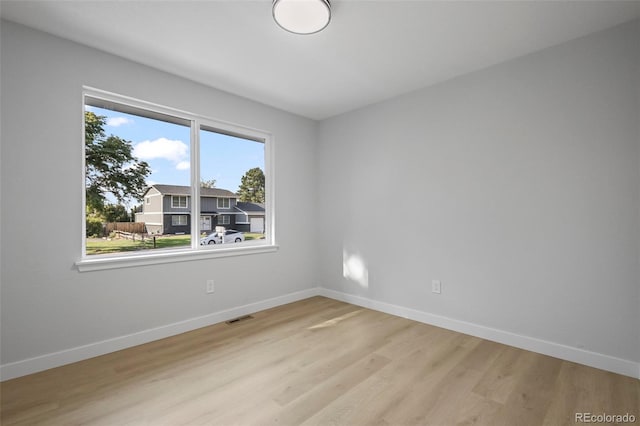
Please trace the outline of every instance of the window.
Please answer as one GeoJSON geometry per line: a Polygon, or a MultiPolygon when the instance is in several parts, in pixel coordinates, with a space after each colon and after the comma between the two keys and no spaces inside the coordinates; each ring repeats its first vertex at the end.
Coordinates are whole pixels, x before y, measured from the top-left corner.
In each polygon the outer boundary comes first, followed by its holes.
{"type": "Polygon", "coordinates": [[[230,199],[228,198],[218,198],[217,201],[217,208],[222,209],[229,209],[230,207],[230,199]]]}
{"type": "Polygon", "coordinates": [[[186,215],[172,215],[171,218],[171,225],[174,226],[187,226],[188,222],[188,216],[186,215]]]}
{"type": "Polygon", "coordinates": [[[187,197],[185,196],[171,196],[171,207],[174,208],[187,208],[188,206],[187,197]]]}
{"type": "Polygon", "coordinates": [[[217,252],[232,250],[236,253],[273,251],[276,247],[274,243],[272,202],[270,198],[270,136],[266,133],[157,105],[85,87],[84,94],[84,175],[82,260],[76,263],[81,271],[128,265],[156,263],[217,256],[217,252]],[[200,235],[211,231],[215,224],[230,225],[234,214],[243,215],[230,199],[265,204],[266,226],[262,233],[251,232],[248,224],[238,223],[238,230],[244,234],[244,240],[234,244],[200,245],[200,235]],[[106,223],[123,221],[107,213],[120,210],[135,213],[135,223],[128,223],[128,231],[114,231],[109,239],[102,239],[106,223]],[[219,215],[218,209],[230,210],[229,214],[219,215]],[[171,209],[180,209],[181,214],[171,214],[171,209]],[[158,254],[162,260],[154,260],[152,254],[158,254]],[[157,238],[146,238],[152,234],[157,238]]]}

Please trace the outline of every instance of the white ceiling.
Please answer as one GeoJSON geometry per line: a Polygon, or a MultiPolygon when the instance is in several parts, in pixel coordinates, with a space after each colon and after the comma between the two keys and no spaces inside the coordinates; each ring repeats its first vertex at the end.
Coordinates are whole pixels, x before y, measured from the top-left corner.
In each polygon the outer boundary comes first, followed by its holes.
{"type": "Polygon", "coordinates": [[[271,0],[191,1],[130,1],[114,0],[92,1],[13,1],[1,0],[0,17],[90,46],[309,118],[322,119],[445,80],[640,17],[640,1],[397,1],[332,0],[333,21],[322,33],[304,36],[286,33],[274,23],[271,16],[271,0]]]}

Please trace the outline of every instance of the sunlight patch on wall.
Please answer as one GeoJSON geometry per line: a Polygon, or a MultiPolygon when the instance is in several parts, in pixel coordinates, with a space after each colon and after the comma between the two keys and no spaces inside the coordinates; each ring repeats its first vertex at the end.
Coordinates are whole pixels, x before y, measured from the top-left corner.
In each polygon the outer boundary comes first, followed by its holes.
{"type": "Polygon", "coordinates": [[[364,288],[368,288],[369,284],[368,268],[362,257],[358,254],[354,253],[349,253],[345,248],[343,251],[343,277],[355,282],[364,288]]]}

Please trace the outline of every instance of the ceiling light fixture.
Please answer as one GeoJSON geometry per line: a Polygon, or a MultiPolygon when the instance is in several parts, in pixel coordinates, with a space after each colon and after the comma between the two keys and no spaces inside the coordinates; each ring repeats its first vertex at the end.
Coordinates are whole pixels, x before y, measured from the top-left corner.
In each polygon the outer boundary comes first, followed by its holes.
{"type": "Polygon", "coordinates": [[[282,28],[287,31],[297,34],[311,34],[316,33],[324,29],[329,23],[331,19],[331,6],[329,0],[273,0],[273,4],[272,8],[274,21],[282,28]]]}

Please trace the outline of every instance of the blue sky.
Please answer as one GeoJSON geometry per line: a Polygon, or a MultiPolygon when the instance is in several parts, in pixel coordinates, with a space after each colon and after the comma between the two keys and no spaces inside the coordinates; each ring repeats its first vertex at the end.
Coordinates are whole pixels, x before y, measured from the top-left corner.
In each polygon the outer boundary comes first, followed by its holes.
{"type": "MultiPolygon", "coordinates": [[[[107,117],[107,122],[104,129],[107,136],[112,134],[132,142],[135,156],[147,162],[151,166],[152,173],[147,179],[148,184],[190,185],[190,128],[143,117],[95,107],[86,106],[86,109],[98,115],[107,117]]],[[[216,179],[216,187],[237,192],[242,177],[250,168],[259,167],[264,171],[264,144],[253,141],[206,131],[200,131],[200,140],[201,178],[205,180],[216,179]]]]}

